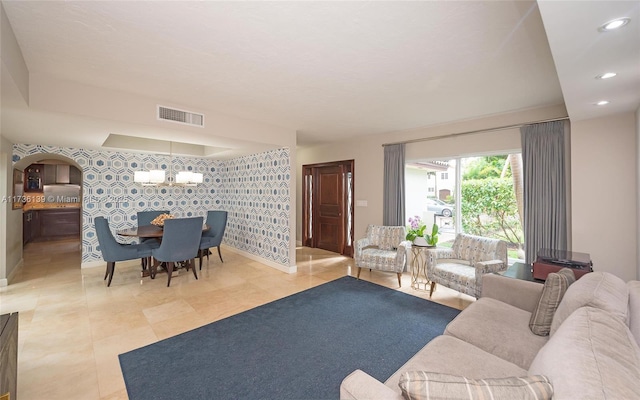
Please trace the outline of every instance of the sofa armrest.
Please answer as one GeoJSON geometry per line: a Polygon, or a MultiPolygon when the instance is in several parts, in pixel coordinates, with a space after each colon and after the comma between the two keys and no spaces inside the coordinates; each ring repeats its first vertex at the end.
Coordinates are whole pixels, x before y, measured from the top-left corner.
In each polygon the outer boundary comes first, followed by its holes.
{"type": "Polygon", "coordinates": [[[483,278],[482,290],[481,297],[489,297],[498,300],[529,312],[533,312],[537,306],[543,289],[543,284],[535,282],[528,281],[507,277],[497,274],[486,274],[483,278]]]}
{"type": "Polygon", "coordinates": [[[395,400],[402,400],[403,398],[401,394],[395,392],[390,388],[386,386],[381,382],[372,377],[361,370],[356,370],[346,377],[342,382],[340,386],[340,400],[374,399],[395,400]]]}

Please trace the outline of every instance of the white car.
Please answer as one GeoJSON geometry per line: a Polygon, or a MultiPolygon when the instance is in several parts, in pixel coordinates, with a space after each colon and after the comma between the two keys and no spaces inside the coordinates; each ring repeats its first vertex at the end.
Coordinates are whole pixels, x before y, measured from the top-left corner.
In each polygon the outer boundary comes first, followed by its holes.
{"type": "Polygon", "coordinates": [[[453,215],[454,207],[453,205],[444,202],[438,199],[434,198],[428,198],[427,201],[427,210],[433,212],[437,215],[446,217],[450,217],[453,215]]]}

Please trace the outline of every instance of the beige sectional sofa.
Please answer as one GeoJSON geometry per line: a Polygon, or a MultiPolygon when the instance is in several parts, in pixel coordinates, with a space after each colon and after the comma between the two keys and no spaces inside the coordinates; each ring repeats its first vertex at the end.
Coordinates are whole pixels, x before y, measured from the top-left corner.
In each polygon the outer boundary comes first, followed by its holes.
{"type": "Polygon", "coordinates": [[[543,284],[514,279],[494,274],[485,276],[481,298],[467,307],[447,327],[444,334],[432,340],[383,384],[359,369],[342,380],[340,394],[342,399],[403,399],[399,383],[402,374],[409,371],[426,371],[462,376],[473,379],[517,377],[542,375],[548,378],[553,388],[553,399],[640,399],[640,281],[625,282],[610,273],[595,272],[586,275],[568,287],[553,316],[549,336],[539,336],[532,333],[529,326],[532,311],[536,309],[543,289],[543,284]]]}

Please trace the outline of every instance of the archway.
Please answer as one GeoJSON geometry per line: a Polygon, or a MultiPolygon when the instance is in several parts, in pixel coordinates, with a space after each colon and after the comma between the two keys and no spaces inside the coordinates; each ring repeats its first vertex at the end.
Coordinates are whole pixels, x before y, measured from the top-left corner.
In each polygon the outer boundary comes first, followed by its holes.
{"type": "Polygon", "coordinates": [[[23,214],[23,248],[28,242],[43,241],[55,241],[63,239],[81,240],[82,232],[82,167],[74,160],[63,155],[51,153],[39,153],[26,156],[14,164],[14,180],[13,184],[14,208],[22,208],[23,214]]]}

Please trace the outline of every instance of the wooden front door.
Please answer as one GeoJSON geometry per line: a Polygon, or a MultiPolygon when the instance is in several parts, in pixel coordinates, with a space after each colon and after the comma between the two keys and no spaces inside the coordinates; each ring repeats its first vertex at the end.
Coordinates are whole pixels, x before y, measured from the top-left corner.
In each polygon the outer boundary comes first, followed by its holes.
{"type": "Polygon", "coordinates": [[[316,247],[330,251],[342,254],[344,230],[344,225],[342,217],[342,213],[344,209],[344,183],[343,168],[340,166],[329,166],[327,167],[320,167],[317,172],[318,176],[317,211],[317,229],[315,233],[317,237],[316,247]]]}
{"type": "Polygon", "coordinates": [[[303,200],[304,207],[303,222],[303,242],[304,246],[319,248],[345,255],[353,256],[352,234],[353,230],[353,160],[332,163],[328,163],[303,166],[304,185],[303,200]]]}

